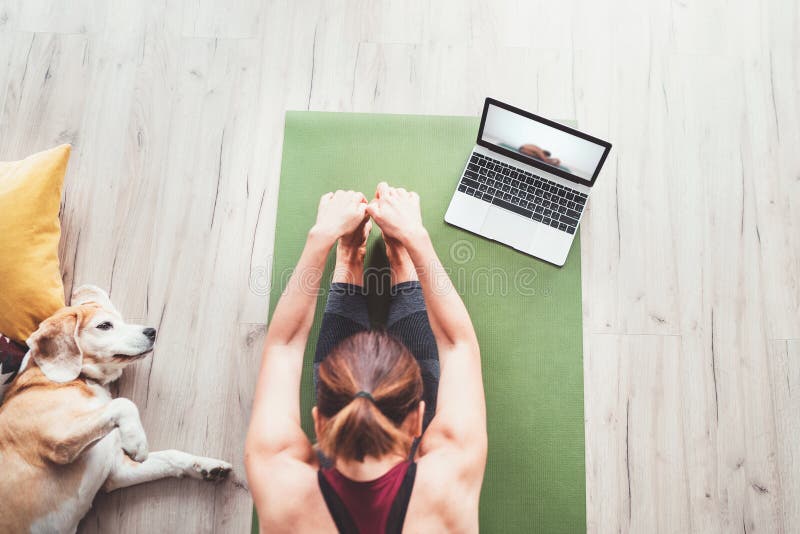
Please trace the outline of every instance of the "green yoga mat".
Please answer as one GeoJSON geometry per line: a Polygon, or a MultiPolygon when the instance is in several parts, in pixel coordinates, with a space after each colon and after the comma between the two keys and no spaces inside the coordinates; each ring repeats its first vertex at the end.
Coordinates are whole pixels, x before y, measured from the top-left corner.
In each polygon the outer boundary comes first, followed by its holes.
{"type": "MultiPolygon", "coordinates": [[[[370,198],[380,179],[420,193],[424,220],[440,257],[467,306],[480,341],[488,416],[489,454],[480,505],[481,533],[580,532],[585,531],[585,493],[580,245],[577,238],[565,266],[561,269],[446,224],[443,217],[475,138],[480,120],[470,117],[416,116],[305,112],[288,112],[286,118],[270,304],[272,311],[302,249],[307,231],[314,222],[319,196],[336,188],[361,190],[370,198]]],[[[312,366],[314,347],[324,303],[324,294],[317,307],[315,323],[305,355],[301,399],[304,429],[313,438],[310,412],[312,405],[312,366]]],[[[383,260],[377,229],[373,229],[367,261],[378,266],[383,260]]],[[[373,299],[370,312],[380,317],[381,301],[373,299]]],[[[323,283],[327,284],[333,264],[332,253],[323,283]]]]}

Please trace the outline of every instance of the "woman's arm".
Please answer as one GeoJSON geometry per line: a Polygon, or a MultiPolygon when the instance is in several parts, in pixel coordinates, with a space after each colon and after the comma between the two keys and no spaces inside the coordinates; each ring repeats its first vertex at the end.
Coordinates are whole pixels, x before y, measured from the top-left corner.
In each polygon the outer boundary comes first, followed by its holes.
{"type": "Polygon", "coordinates": [[[313,321],[323,270],[329,251],[339,237],[351,231],[364,221],[366,201],[362,193],[339,191],[322,195],[316,223],[309,232],[305,247],[285,290],[275,309],[266,337],[246,445],[246,460],[250,471],[250,463],[258,464],[279,454],[287,454],[295,459],[308,460],[312,457],[311,445],[300,425],[299,393],[303,357],[308,336],[313,321]]]}
{"type": "Polygon", "coordinates": [[[277,305],[267,334],[262,356],[262,363],[258,378],[246,448],[248,454],[273,455],[282,452],[291,452],[294,457],[307,456],[310,451],[310,445],[300,425],[299,393],[303,356],[308,335],[314,316],[322,272],[332,244],[329,238],[311,231],[303,251],[286,289],[277,305]]]}
{"type": "Polygon", "coordinates": [[[455,445],[467,452],[471,462],[483,472],[487,445],[485,403],[479,346],[476,335],[466,308],[439,259],[427,233],[423,231],[409,236],[404,243],[417,270],[424,296],[431,326],[437,341],[441,372],[437,402],[437,411],[421,443],[421,454],[440,446],[455,445]]]}
{"type": "Polygon", "coordinates": [[[418,195],[380,183],[378,190],[378,198],[369,205],[368,212],[386,235],[399,240],[408,251],[418,273],[424,296],[431,326],[437,341],[441,370],[436,413],[422,440],[421,453],[446,446],[452,446],[465,453],[464,457],[469,465],[474,466],[476,475],[482,476],[486,453],[486,428],[485,403],[478,342],[468,312],[437,255],[427,232],[422,225],[418,195]]]}

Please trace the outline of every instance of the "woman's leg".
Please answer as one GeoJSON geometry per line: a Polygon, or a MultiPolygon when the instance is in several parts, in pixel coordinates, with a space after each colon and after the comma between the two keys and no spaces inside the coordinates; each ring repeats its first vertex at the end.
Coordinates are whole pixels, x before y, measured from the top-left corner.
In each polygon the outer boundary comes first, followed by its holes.
{"type": "Polygon", "coordinates": [[[372,223],[368,221],[351,235],[341,238],[337,244],[336,263],[322,320],[314,358],[314,391],[316,396],[319,365],[335,346],[352,335],[370,329],[366,298],[363,288],[364,257],[366,250],[366,240],[372,223]]]}
{"type": "Polygon", "coordinates": [[[429,322],[422,290],[413,264],[406,250],[398,243],[391,240],[385,241],[392,276],[389,312],[387,320],[387,330],[403,342],[417,360],[420,366],[424,388],[423,396],[426,406],[423,424],[423,432],[435,414],[440,373],[437,344],[429,322]]]}

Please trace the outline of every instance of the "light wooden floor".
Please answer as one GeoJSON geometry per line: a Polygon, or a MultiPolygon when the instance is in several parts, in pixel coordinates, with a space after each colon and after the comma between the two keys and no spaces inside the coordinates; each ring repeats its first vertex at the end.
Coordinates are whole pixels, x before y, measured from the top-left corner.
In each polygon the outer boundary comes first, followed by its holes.
{"type": "MultiPolygon", "coordinates": [[[[125,373],[118,390],[138,403],[153,448],[175,447],[232,460],[242,474],[242,449],[267,309],[265,291],[272,246],[284,109],[475,115],[488,94],[554,118],[578,120],[582,128],[615,143],[582,225],[588,531],[593,532],[800,532],[800,53],[800,10],[795,0],[533,1],[281,1],[163,0],[159,2],[0,0],[0,159],[14,159],[64,141],[75,145],[67,179],[62,257],[66,286],[88,282],[108,287],[115,302],[131,317],[161,327],[156,357],[125,373]]],[[[212,487],[192,481],[167,481],[100,497],[82,532],[245,532],[250,523],[250,502],[245,483],[212,487]]]]}

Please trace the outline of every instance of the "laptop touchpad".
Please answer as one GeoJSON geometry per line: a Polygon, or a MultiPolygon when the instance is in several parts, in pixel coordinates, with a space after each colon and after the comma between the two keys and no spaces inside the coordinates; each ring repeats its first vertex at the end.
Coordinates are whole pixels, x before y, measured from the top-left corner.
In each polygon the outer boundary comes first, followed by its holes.
{"type": "Polygon", "coordinates": [[[492,207],[488,212],[480,232],[487,237],[519,249],[527,249],[531,241],[532,234],[532,230],[535,226],[532,221],[528,220],[521,216],[497,207],[492,207]]]}

